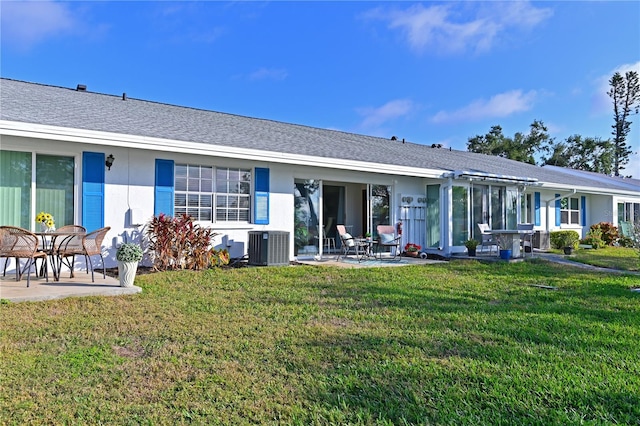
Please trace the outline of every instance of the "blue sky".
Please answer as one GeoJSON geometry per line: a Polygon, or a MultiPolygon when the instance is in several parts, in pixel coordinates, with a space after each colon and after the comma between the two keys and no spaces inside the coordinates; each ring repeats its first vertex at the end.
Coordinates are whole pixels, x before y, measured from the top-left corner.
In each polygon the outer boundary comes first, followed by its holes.
{"type": "MultiPolygon", "coordinates": [[[[122,1],[118,2],[16,2],[1,0],[1,73],[3,77],[73,88],[81,82],[92,91],[185,106],[383,137],[395,136],[420,144],[438,143],[465,151],[468,138],[488,132],[493,125],[501,125],[506,135],[527,131],[533,120],[542,120],[558,142],[573,134],[611,138],[612,110],[607,81],[615,71],[640,70],[640,2],[525,1],[409,2],[309,2],[217,2],[122,1]]],[[[623,173],[640,177],[640,117],[634,116],[628,141],[634,149],[632,162],[623,173]]]]}

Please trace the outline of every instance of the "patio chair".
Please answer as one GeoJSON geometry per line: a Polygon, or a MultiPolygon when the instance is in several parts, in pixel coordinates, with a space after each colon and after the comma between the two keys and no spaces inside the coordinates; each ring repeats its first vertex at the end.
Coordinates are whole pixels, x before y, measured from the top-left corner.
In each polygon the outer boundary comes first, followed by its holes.
{"type": "Polygon", "coordinates": [[[621,221],[619,224],[619,234],[624,237],[632,238],[633,236],[633,226],[631,222],[625,221],[621,221]]]}
{"type": "Polygon", "coordinates": [[[396,236],[395,232],[396,232],[395,226],[391,225],[377,225],[378,241],[378,251],[380,259],[382,259],[382,251],[388,248],[392,254],[392,260],[399,259],[400,255],[401,236],[396,236]]]}
{"type": "Polygon", "coordinates": [[[66,239],[57,250],[56,255],[58,258],[58,276],[60,276],[60,271],[63,264],[70,268],[70,277],[73,278],[73,274],[75,259],[76,255],[85,257],[85,262],[87,269],[87,273],[91,272],[92,282],[94,282],[94,269],[91,257],[99,255],[102,263],[103,273],[103,278],[106,278],[106,273],[103,254],[102,256],[102,242],[110,227],[104,227],[86,234],[82,236],[76,235],[66,239]]]}
{"type": "Polygon", "coordinates": [[[336,225],[336,229],[338,233],[341,243],[340,252],[337,259],[338,261],[342,255],[342,257],[349,255],[350,251],[353,251],[353,254],[358,254],[358,251],[355,238],[350,234],[346,230],[345,225],[336,225]]]}
{"type": "Polygon", "coordinates": [[[533,256],[533,249],[532,240],[534,232],[533,231],[534,225],[527,223],[517,224],[518,231],[520,231],[520,243],[522,250],[522,256],[525,257],[528,249],[533,256]]]}
{"type": "Polygon", "coordinates": [[[330,253],[336,249],[336,241],[334,237],[330,237],[329,234],[333,222],[333,218],[329,216],[327,223],[324,227],[322,231],[322,235],[323,251],[326,246],[327,253],[330,253]]]}
{"type": "Polygon", "coordinates": [[[33,265],[37,274],[37,268],[35,268],[36,259],[43,259],[44,263],[43,269],[43,273],[48,283],[47,255],[46,252],[38,250],[39,244],[39,240],[37,236],[29,231],[20,227],[6,226],[0,227],[0,257],[5,257],[5,263],[3,271],[3,276],[5,276],[9,258],[14,258],[16,263],[16,281],[20,281],[24,273],[27,272],[27,287],[30,287],[30,275],[29,271],[33,265]],[[20,259],[28,259],[22,269],[20,266],[20,259]]]}
{"type": "Polygon", "coordinates": [[[477,223],[478,228],[480,232],[481,240],[480,245],[483,249],[488,246],[489,248],[489,254],[493,253],[492,252],[492,248],[495,247],[496,249],[496,253],[498,253],[498,243],[493,237],[490,233],[490,228],[488,224],[484,223],[477,223]]]}

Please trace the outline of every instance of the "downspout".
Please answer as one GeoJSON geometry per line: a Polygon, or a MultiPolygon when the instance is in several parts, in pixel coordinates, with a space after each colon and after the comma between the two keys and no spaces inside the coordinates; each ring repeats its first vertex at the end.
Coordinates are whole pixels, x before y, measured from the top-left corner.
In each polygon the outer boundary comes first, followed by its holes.
{"type": "Polygon", "coordinates": [[[574,195],[577,191],[577,189],[573,189],[570,193],[563,195],[558,196],[553,198],[554,199],[547,200],[545,201],[546,205],[546,231],[550,231],[549,220],[550,215],[549,212],[549,206],[551,202],[554,202],[563,198],[565,198],[571,195],[574,195]]]}

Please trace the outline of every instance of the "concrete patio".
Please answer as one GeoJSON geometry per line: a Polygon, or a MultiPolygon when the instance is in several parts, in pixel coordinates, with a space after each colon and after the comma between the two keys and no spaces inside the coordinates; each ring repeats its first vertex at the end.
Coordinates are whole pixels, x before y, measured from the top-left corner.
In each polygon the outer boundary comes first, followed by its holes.
{"type": "Polygon", "coordinates": [[[127,288],[120,287],[119,280],[108,275],[104,279],[102,273],[95,273],[95,282],[91,282],[91,275],[82,270],[76,272],[74,278],[70,278],[68,273],[63,273],[59,281],[54,281],[51,273],[48,284],[44,277],[37,277],[32,273],[30,279],[30,287],[27,287],[26,275],[19,281],[15,281],[15,273],[8,271],[5,277],[0,275],[0,299],[12,302],[39,301],[58,299],[69,297],[102,296],[114,296],[136,294],[143,290],[139,287],[135,286],[127,288]]]}

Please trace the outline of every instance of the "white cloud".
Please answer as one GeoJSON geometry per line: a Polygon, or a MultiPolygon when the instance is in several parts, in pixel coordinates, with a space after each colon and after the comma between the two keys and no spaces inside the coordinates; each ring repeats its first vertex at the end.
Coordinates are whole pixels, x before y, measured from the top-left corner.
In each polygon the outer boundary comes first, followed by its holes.
{"type": "Polygon", "coordinates": [[[284,69],[266,68],[263,67],[250,74],[249,77],[250,80],[276,80],[280,81],[286,79],[289,73],[284,69]]]}
{"type": "Polygon", "coordinates": [[[41,41],[53,36],[73,31],[76,25],[75,21],[69,8],[69,4],[50,1],[3,1],[1,14],[2,38],[18,48],[27,49],[41,41]]]}
{"type": "Polygon", "coordinates": [[[414,109],[414,105],[412,101],[405,99],[399,99],[390,101],[383,105],[377,108],[368,107],[366,108],[361,108],[356,112],[365,117],[361,124],[361,128],[369,129],[376,128],[391,120],[408,115],[414,109]]]}
{"type": "Polygon", "coordinates": [[[637,71],[640,75],[640,61],[632,64],[623,64],[613,69],[608,73],[599,77],[595,80],[595,92],[592,97],[591,108],[593,114],[598,115],[611,114],[613,109],[612,101],[607,93],[610,89],[609,81],[613,74],[617,72],[623,75],[629,71],[637,71]]]}
{"type": "Polygon", "coordinates": [[[464,8],[456,9],[450,4],[425,7],[420,4],[412,6],[404,10],[385,11],[381,9],[375,9],[366,14],[366,17],[388,21],[389,28],[401,30],[411,47],[417,51],[432,50],[448,53],[455,53],[468,51],[481,52],[490,50],[501,35],[518,30],[533,28],[551,16],[553,11],[548,8],[536,8],[526,1],[515,2],[492,2],[475,8],[473,4],[463,3],[464,8]],[[470,17],[460,17],[468,8],[476,12],[470,17]]]}
{"type": "Polygon", "coordinates": [[[520,90],[514,90],[495,95],[488,100],[482,99],[476,100],[464,107],[454,111],[449,112],[445,111],[440,111],[431,118],[431,121],[435,123],[446,123],[467,121],[499,117],[506,117],[515,113],[526,111],[531,109],[536,99],[537,95],[537,91],[531,91],[524,93],[520,90]]]}

